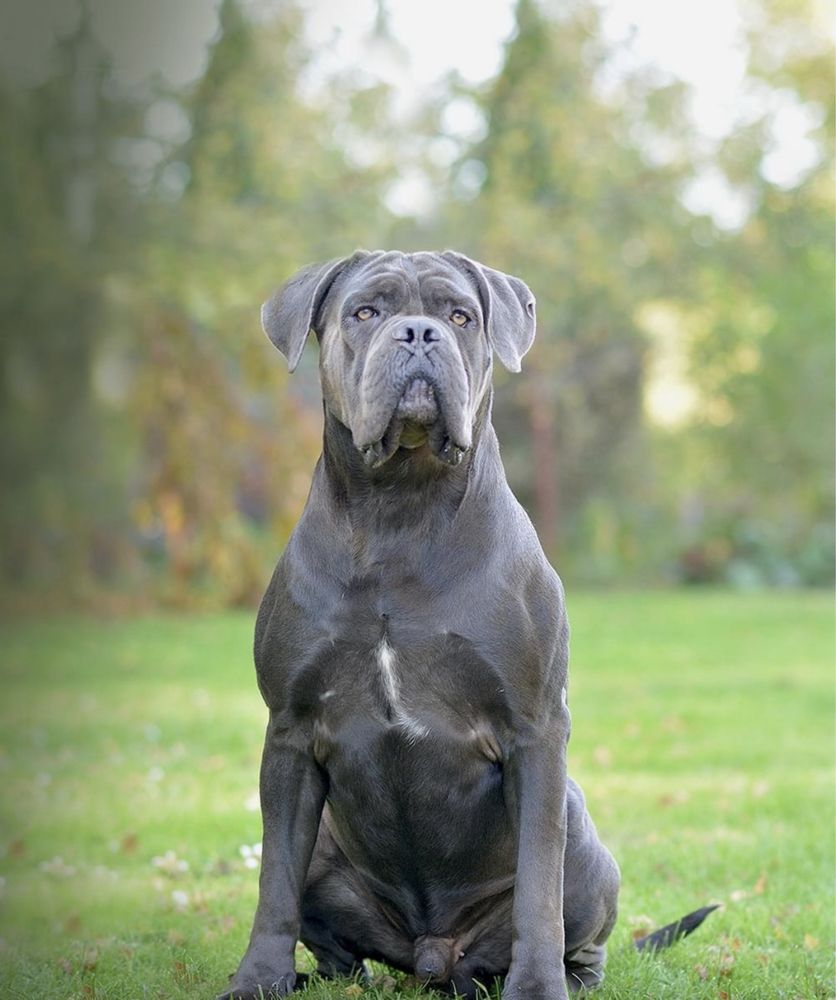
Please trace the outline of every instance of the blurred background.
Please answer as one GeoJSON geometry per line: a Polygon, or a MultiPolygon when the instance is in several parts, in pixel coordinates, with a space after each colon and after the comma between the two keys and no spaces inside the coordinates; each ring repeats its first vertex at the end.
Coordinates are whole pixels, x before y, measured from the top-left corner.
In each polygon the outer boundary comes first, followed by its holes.
{"type": "Polygon", "coordinates": [[[7,608],[223,607],[255,603],[305,499],[322,432],[314,344],[293,378],[259,329],[259,303],[302,265],[365,248],[455,248],[526,280],[538,298],[538,338],[519,376],[497,369],[495,418],[508,475],[564,580],[585,585],[726,583],[740,588],[830,586],[834,573],[834,248],[832,22],[816,0],[719,0],[661,5],[650,0],[421,0],[193,0],[165,1],[6,2],[0,49],[0,275],[2,413],[0,590],[7,608]]]}

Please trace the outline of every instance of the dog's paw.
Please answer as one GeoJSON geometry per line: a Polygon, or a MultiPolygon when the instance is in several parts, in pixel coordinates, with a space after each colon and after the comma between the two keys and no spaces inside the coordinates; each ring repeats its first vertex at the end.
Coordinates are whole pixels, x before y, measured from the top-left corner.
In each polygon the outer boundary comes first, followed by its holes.
{"type": "Polygon", "coordinates": [[[291,972],[276,976],[259,977],[257,981],[237,975],[227,990],[217,996],[215,1000],[278,1000],[296,991],[304,988],[307,984],[307,975],[291,972]]]}
{"type": "Polygon", "coordinates": [[[503,1000],[568,1000],[569,996],[564,975],[561,970],[551,975],[536,974],[528,975],[515,975],[507,977],[501,996],[503,1000]]]}

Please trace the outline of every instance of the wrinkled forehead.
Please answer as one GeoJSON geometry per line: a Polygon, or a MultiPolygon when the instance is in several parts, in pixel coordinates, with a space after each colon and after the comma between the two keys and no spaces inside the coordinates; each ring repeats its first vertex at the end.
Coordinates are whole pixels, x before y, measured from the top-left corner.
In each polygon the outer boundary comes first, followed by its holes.
{"type": "Polygon", "coordinates": [[[334,288],[331,298],[339,308],[347,304],[359,305],[380,298],[390,299],[399,311],[421,313],[451,302],[460,305],[468,304],[473,309],[481,309],[478,292],[467,275],[451,262],[432,252],[406,254],[398,252],[382,252],[359,261],[334,288]]]}

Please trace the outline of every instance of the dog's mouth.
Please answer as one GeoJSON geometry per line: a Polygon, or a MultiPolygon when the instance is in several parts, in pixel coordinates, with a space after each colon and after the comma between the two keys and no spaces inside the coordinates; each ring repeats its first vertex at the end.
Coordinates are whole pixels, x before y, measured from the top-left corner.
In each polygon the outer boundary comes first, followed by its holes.
{"type": "Polygon", "coordinates": [[[390,459],[399,448],[414,450],[426,445],[439,460],[448,465],[454,466],[460,463],[467,448],[453,441],[448,434],[434,387],[424,377],[415,377],[406,387],[398,402],[391,420],[382,438],[362,448],[361,452],[367,467],[378,468],[390,459]]]}

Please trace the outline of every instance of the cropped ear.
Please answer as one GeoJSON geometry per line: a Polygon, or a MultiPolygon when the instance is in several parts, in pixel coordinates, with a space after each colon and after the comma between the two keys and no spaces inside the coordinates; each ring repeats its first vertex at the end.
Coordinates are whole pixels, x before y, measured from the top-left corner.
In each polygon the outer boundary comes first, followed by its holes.
{"type": "Polygon", "coordinates": [[[530,348],[535,336],[536,323],[534,295],[522,280],[485,266],[457,252],[447,251],[441,256],[454,263],[475,281],[481,297],[488,339],[495,352],[505,367],[512,372],[520,371],[522,358],[530,348]]]}
{"type": "Polygon", "coordinates": [[[294,371],[300,359],[310,330],[315,327],[324,301],[335,280],[345,267],[358,257],[359,253],[351,257],[310,265],[303,269],[290,279],[261,307],[261,321],[263,329],[276,348],[285,355],[290,372],[294,371]]]}

